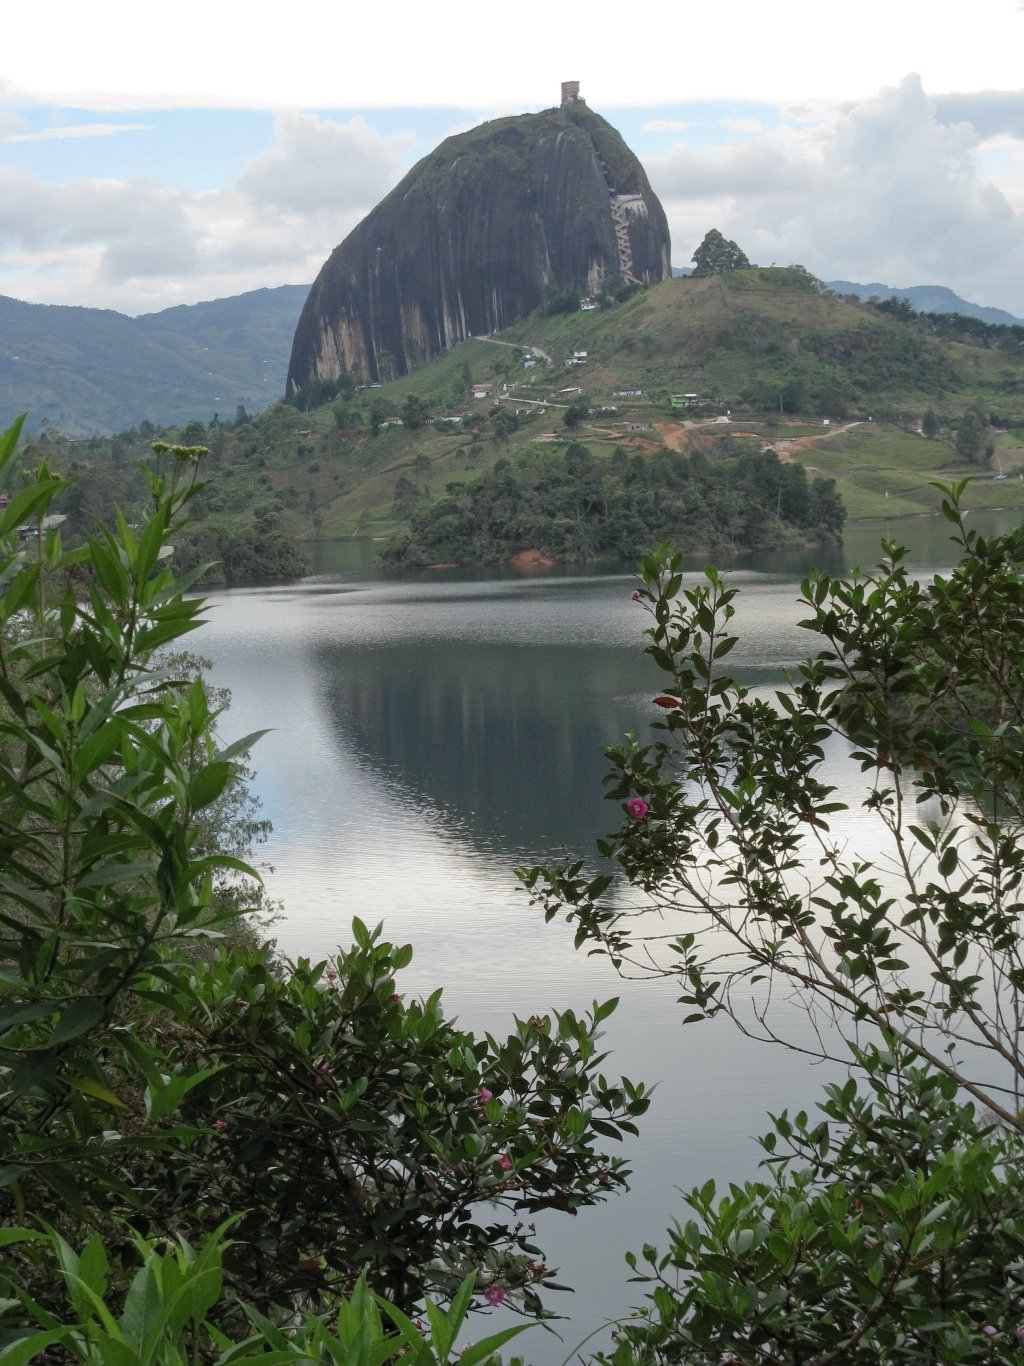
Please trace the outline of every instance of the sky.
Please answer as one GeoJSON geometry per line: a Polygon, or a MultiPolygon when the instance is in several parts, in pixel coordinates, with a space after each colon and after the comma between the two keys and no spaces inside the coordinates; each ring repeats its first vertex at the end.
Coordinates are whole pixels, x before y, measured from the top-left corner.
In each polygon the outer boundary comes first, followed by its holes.
{"type": "Polygon", "coordinates": [[[643,6],[483,6],[455,0],[432,6],[398,0],[384,6],[308,0],[299,8],[253,0],[178,0],[174,6],[141,6],[137,0],[50,0],[5,14],[0,66],[0,293],[32,302],[87,305],[137,314],[266,287],[310,283],[335,245],[438,141],[488,118],[556,105],[562,80],[576,79],[589,105],[616,126],[642,161],[669,218],[673,264],[685,267],[706,231],[715,226],[760,264],[801,264],[821,278],[893,285],[945,284],[970,301],[1024,315],[1024,0],[862,0],[844,7],[817,0],[649,1],[643,6]]]}

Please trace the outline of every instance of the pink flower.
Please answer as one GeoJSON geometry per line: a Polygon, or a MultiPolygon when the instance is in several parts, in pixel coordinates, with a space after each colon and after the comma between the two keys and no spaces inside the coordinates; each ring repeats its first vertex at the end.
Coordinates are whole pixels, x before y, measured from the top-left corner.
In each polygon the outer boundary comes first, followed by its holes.
{"type": "Polygon", "coordinates": [[[498,1164],[501,1169],[507,1171],[512,1170],[514,1165],[512,1160],[508,1154],[504,1153],[498,1160],[498,1164]]]}
{"type": "Polygon", "coordinates": [[[491,1090],[485,1087],[481,1087],[478,1094],[480,1103],[484,1104],[492,1098],[493,1094],[491,1090]]]}
{"type": "Polygon", "coordinates": [[[336,969],[330,967],[326,972],[326,976],[329,981],[333,982],[337,980],[338,976],[336,969]]]}
{"type": "Polygon", "coordinates": [[[632,797],[626,803],[626,809],[630,816],[637,820],[643,819],[649,810],[649,804],[643,799],[639,797],[632,797]]]}
{"type": "Polygon", "coordinates": [[[226,1132],[229,1126],[226,1120],[222,1119],[218,1119],[213,1122],[213,1127],[217,1132],[222,1133],[226,1132]]]}
{"type": "Polygon", "coordinates": [[[997,1335],[997,1329],[994,1325],[988,1324],[984,1324],[981,1331],[988,1336],[992,1337],[997,1335]]]}
{"type": "Polygon", "coordinates": [[[1015,1335],[1019,1343],[1024,1343],[1024,1323],[1020,1323],[1015,1330],[1015,1335]]]}
{"type": "Polygon", "coordinates": [[[505,1298],[505,1290],[501,1285],[493,1284],[487,1287],[484,1292],[484,1298],[489,1305],[493,1306],[497,1306],[502,1304],[505,1298]]]}
{"type": "Polygon", "coordinates": [[[634,601],[639,601],[641,597],[640,590],[633,590],[630,598],[634,601]]]}

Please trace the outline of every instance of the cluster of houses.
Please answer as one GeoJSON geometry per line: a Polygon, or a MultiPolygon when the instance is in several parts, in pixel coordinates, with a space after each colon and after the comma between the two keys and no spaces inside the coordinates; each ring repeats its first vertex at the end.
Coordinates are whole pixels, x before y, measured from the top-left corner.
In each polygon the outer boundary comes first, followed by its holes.
{"type": "MultiPolygon", "coordinates": [[[[486,401],[498,398],[509,400],[518,386],[514,383],[503,382],[499,394],[495,393],[496,385],[488,380],[470,384],[470,394],[474,401],[486,401]]],[[[682,393],[669,396],[672,409],[683,409],[697,406],[703,401],[698,393],[682,393]]],[[[521,399],[524,406],[516,406],[515,413],[526,415],[548,407],[548,399],[542,398],[536,400],[521,399]]],[[[588,360],[588,352],[584,349],[574,349],[571,355],[564,360],[564,367],[571,368],[585,364],[588,360]]],[[[558,389],[558,400],[571,401],[583,395],[583,387],[572,385],[558,389]]],[[[617,399],[634,399],[643,397],[644,389],[638,387],[614,390],[611,396],[617,399]]],[[[427,424],[456,424],[462,422],[464,414],[426,417],[427,424]]],[[[650,425],[646,422],[620,421],[611,424],[616,428],[632,432],[643,431],[650,425]]],[[[536,442],[554,442],[564,438],[564,433],[554,431],[540,433],[530,438],[536,442]]],[[[600,414],[608,417],[619,412],[619,405],[605,402],[595,410],[600,414]]],[[[381,423],[383,429],[403,425],[400,418],[390,416],[381,423]]],[[[523,358],[523,369],[531,369],[540,362],[536,354],[523,358]]],[[[592,299],[581,299],[580,308],[594,308],[598,306],[592,299]]]]}

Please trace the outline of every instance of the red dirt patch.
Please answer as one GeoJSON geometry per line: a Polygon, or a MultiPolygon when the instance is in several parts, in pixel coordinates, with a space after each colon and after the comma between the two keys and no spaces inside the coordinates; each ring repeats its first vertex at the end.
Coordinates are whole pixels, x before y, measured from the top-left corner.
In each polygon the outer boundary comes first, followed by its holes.
{"type": "Polygon", "coordinates": [[[510,564],[517,569],[549,568],[555,565],[556,561],[542,552],[537,547],[532,547],[519,552],[511,557],[510,564]]]}

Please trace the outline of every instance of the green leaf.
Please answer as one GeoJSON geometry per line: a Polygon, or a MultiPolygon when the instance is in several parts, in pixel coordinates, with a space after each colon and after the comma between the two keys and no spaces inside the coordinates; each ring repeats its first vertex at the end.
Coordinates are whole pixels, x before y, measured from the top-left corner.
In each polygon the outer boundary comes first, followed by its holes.
{"type": "Polygon", "coordinates": [[[127,1105],[108,1087],[88,1077],[78,1077],[69,1080],[68,1085],[77,1090],[116,1108],[127,1109],[127,1105]]]}
{"type": "Polygon", "coordinates": [[[79,1037],[100,1022],[108,1014],[109,1004],[105,998],[93,996],[86,996],[73,1001],[61,1015],[50,1037],[51,1046],[59,1045],[79,1037]]]}
{"type": "Polygon", "coordinates": [[[485,1361],[505,1343],[522,1333],[539,1325],[533,1324],[519,1324],[499,1331],[473,1344],[460,1352],[457,1358],[459,1366],[475,1366],[479,1363],[485,1361]]]}
{"type": "Polygon", "coordinates": [[[197,772],[192,778],[189,784],[189,804],[193,810],[198,810],[216,801],[224,791],[231,777],[231,767],[228,763],[215,761],[197,772]]]}
{"type": "Polygon", "coordinates": [[[19,1228],[7,1227],[0,1227],[0,1247],[22,1242],[38,1242],[44,1240],[44,1235],[36,1231],[19,1228]]]}
{"type": "Polygon", "coordinates": [[[63,1002],[49,1000],[19,1004],[13,1003],[0,1009],[0,1034],[22,1024],[53,1015],[63,1002]]]}
{"type": "Polygon", "coordinates": [[[171,1113],[179,1107],[183,1097],[196,1086],[221,1071],[223,1067],[210,1067],[192,1074],[172,1076],[155,1087],[151,1081],[146,1091],[146,1110],[151,1119],[159,1119],[171,1113]]]}
{"type": "Polygon", "coordinates": [[[128,1290],[120,1324],[126,1340],[140,1356],[147,1337],[160,1318],[162,1309],[161,1296],[153,1258],[136,1273],[128,1290]]]}
{"type": "Polygon", "coordinates": [[[946,847],[939,861],[939,872],[941,876],[948,878],[955,870],[959,861],[959,853],[956,845],[951,844],[946,847]]]}
{"type": "Polygon", "coordinates": [[[64,1325],[54,1329],[37,1332],[9,1344],[0,1350],[0,1366],[28,1366],[47,1348],[65,1339],[75,1331],[75,1325],[64,1325]]]}

